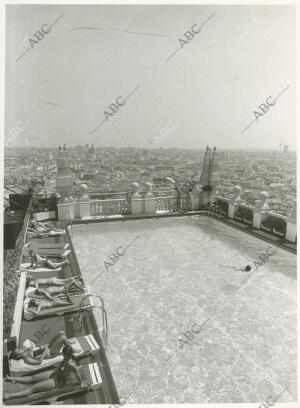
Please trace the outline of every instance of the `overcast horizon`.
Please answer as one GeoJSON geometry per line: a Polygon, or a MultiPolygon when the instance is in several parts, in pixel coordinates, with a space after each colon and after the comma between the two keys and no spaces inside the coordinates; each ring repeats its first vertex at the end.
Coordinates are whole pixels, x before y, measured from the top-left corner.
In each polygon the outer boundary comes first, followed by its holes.
{"type": "Polygon", "coordinates": [[[202,149],[208,144],[222,150],[264,149],[279,150],[280,144],[287,144],[292,151],[296,149],[296,96],[295,6],[167,5],[141,5],[7,5],[6,49],[5,138],[15,129],[19,129],[13,143],[23,146],[25,140],[38,147],[52,147],[65,143],[70,146],[88,143],[100,147],[130,147],[153,148],[150,141],[169,129],[161,143],[161,148],[202,149]],[[254,124],[254,111],[259,111],[259,105],[266,103],[268,97],[271,102],[267,111],[254,124]],[[110,112],[109,105],[116,103],[117,97],[120,102],[120,109],[106,120],[104,111],[110,112]],[[204,23],[201,31],[188,42],[183,33],[196,29],[204,23]],[[46,32],[52,23],[51,31],[39,40],[32,35],[43,27],[46,32]],[[177,52],[180,38],[186,41],[177,52]],[[29,38],[36,41],[30,45],[29,38]]]}

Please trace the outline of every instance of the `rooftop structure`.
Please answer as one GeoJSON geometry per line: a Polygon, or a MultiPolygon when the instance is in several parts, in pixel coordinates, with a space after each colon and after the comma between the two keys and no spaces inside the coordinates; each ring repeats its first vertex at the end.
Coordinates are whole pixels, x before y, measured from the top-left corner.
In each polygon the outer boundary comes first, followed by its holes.
{"type": "MultiPolygon", "coordinates": [[[[9,317],[5,322],[5,354],[32,338],[46,345],[60,329],[70,338],[80,339],[93,336],[91,353],[76,359],[76,363],[91,386],[87,391],[74,387],[67,393],[60,396],[65,404],[117,403],[128,395],[128,403],[160,403],[227,402],[260,401],[252,380],[271,378],[274,384],[279,385],[276,372],[286,372],[290,388],[282,400],[293,401],[296,394],[295,366],[296,338],[295,252],[297,239],[296,212],[292,210],[283,215],[268,205],[268,192],[261,191],[257,199],[250,204],[243,199],[243,189],[237,184],[227,198],[219,195],[216,188],[220,181],[216,149],[207,148],[203,159],[201,176],[176,182],[170,175],[163,178],[162,188],[155,191],[150,181],[132,182],[130,189],[91,198],[87,185],[81,183],[75,196],[67,148],[59,149],[56,159],[57,163],[56,187],[61,201],[49,203],[43,194],[31,193],[33,213],[28,211],[15,249],[8,250],[5,267],[5,286],[15,276],[16,286],[6,299],[5,308],[9,317]],[[26,285],[28,272],[38,278],[67,279],[81,274],[87,291],[63,312],[44,311],[42,316],[29,319],[25,313],[26,285]],[[31,269],[27,243],[41,256],[58,263],[66,258],[71,262],[51,271],[36,271],[31,269]],[[33,230],[33,225],[27,226],[34,220],[55,218],[58,222],[49,226],[37,223],[35,228],[50,229],[49,234],[33,230]],[[263,364],[266,353],[279,356],[269,368],[263,364]],[[266,350],[264,333],[266,326],[272,342],[266,350]],[[261,314],[261,295],[271,298],[261,314]],[[291,317],[282,324],[278,318],[278,310],[291,317]],[[44,209],[35,205],[38,200],[43,200],[44,209]],[[251,267],[251,273],[246,275],[245,264],[251,267]],[[251,343],[253,334],[257,336],[255,344],[251,343]],[[216,388],[213,393],[209,385],[214,383],[216,388]]],[[[54,403],[57,396],[43,394],[38,401],[54,403]]],[[[6,358],[3,371],[19,375],[6,358]]],[[[20,404],[37,403],[36,396],[32,395],[20,404]]],[[[14,387],[6,385],[6,392],[13,392],[14,387]]]]}

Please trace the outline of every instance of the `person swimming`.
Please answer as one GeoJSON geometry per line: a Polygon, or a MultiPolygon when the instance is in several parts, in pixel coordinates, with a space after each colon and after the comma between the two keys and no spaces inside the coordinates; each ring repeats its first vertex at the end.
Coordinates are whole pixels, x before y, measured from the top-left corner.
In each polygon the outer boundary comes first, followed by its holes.
{"type": "Polygon", "coordinates": [[[229,268],[236,270],[236,271],[249,272],[250,272],[252,268],[251,269],[251,265],[247,265],[244,267],[238,268],[234,266],[222,265],[219,266],[229,268]]]}

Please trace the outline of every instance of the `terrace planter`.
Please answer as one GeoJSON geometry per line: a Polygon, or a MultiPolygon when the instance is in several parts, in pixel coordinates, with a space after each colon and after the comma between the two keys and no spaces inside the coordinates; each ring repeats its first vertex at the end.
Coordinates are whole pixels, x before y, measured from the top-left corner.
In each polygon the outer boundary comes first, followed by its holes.
{"type": "Polygon", "coordinates": [[[225,201],[218,199],[217,200],[215,203],[215,207],[219,207],[220,211],[220,213],[222,213],[224,215],[228,216],[228,212],[229,206],[228,201],[225,201]]]}
{"type": "Polygon", "coordinates": [[[261,223],[261,228],[262,230],[266,230],[272,233],[285,237],[286,233],[287,226],[287,222],[283,219],[272,215],[268,215],[261,223]]]}
{"type": "Polygon", "coordinates": [[[253,223],[253,211],[249,208],[241,206],[239,206],[235,214],[234,218],[245,223],[252,225],[253,223]]]}

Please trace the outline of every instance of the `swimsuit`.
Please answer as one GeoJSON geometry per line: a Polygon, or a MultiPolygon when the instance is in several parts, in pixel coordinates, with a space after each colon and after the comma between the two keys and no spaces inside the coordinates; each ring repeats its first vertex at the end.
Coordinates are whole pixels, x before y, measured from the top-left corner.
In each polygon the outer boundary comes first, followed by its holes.
{"type": "Polygon", "coordinates": [[[48,259],[42,257],[37,254],[36,255],[36,261],[38,266],[41,266],[46,267],[48,263],[48,259]]]}
{"type": "Polygon", "coordinates": [[[59,366],[50,376],[54,381],[55,385],[56,388],[61,387],[67,385],[72,385],[78,383],[78,380],[75,374],[71,369],[67,367],[65,362],[63,360],[59,366]]]}

